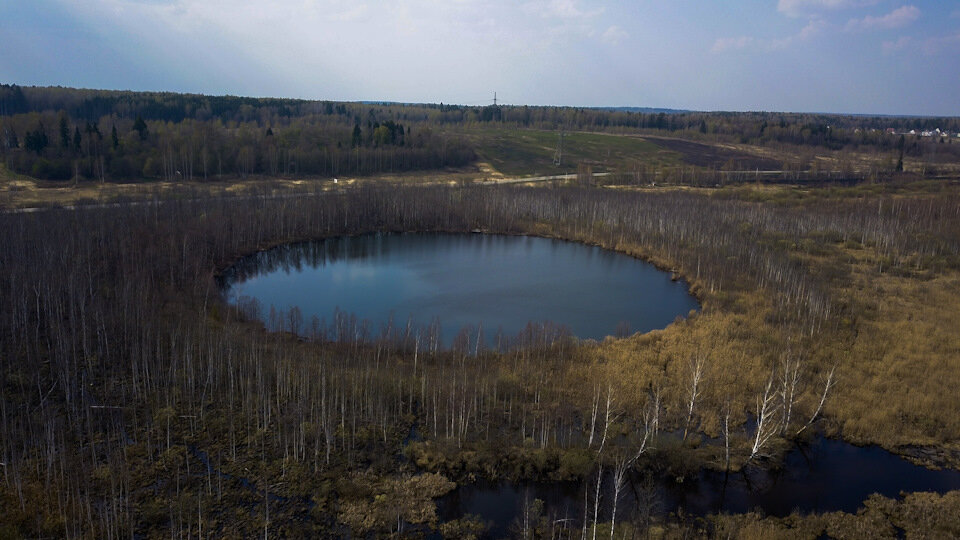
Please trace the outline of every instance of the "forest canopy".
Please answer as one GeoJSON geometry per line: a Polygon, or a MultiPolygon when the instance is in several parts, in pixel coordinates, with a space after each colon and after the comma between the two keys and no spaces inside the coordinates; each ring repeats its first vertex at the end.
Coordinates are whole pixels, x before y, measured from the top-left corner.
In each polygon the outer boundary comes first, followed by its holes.
{"type": "Polygon", "coordinates": [[[368,175],[464,166],[477,160],[476,148],[467,133],[484,125],[502,128],[603,132],[621,134],[666,134],[687,139],[758,145],[791,145],[831,150],[867,148],[892,154],[953,156],[953,144],[930,146],[960,132],[960,119],[759,112],[666,112],[595,108],[496,105],[481,106],[317,101],[290,99],[17,86],[0,84],[0,159],[14,172],[48,180],[203,180],[254,175],[298,177],[309,176],[368,175]],[[919,138],[922,132],[937,133],[937,137],[919,138]],[[902,133],[916,132],[905,141],[902,133]],[[951,153],[936,146],[950,146],[951,153]]]}

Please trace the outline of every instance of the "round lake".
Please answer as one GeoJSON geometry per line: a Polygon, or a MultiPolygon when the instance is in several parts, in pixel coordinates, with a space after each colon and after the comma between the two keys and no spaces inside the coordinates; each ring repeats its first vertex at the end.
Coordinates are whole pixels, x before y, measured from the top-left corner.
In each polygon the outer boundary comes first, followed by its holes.
{"type": "Polygon", "coordinates": [[[421,329],[438,324],[441,342],[449,347],[457,335],[476,337],[479,327],[488,345],[522,334],[529,324],[568,328],[578,338],[601,339],[611,334],[659,329],[699,307],[683,281],[673,281],[668,274],[641,260],[593,246],[536,237],[469,234],[412,233],[408,234],[375,234],[285,245],[247,257],[229,270],[225,277],[225,293],[229,302],[242,306],[257,306],[252,311],[272,329],[305,329],[312,325],[328,328],[346,313],[368,323],[365,330],[369,337],[381,336],[385,330],[411,327],[421,329]],[[296,305],[300,313],[291,324],[288,312],[296,305]]]}

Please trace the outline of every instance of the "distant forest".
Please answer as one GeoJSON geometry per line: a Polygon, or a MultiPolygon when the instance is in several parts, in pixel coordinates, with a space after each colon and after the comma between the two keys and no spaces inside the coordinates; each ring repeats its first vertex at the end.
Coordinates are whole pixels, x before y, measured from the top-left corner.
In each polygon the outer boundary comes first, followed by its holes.
{"type": "Polygon", "coordinates": [[[2,84],[0,88],[0,158],[10,170],[42,179],[134,180],[138,179],[195,180],[256,175],[285,176],[366,175],[464,166],[477,159],[468,135],[470,129],[485,125],[519,128],[624,133],[655,133],[686,138],[752,144],[800,145],[835,150],[864,146],[916,155],[928,152],[931,141],[891,135],[886,130],[960,132],[960,118],[873,117],[815,114],[751,112],[742,113],[650,112],[588,108],[519,106],[469,106],[434,104],[381,104],[147,92],[85,90],[55,87],[26,87],[2,84]]]}

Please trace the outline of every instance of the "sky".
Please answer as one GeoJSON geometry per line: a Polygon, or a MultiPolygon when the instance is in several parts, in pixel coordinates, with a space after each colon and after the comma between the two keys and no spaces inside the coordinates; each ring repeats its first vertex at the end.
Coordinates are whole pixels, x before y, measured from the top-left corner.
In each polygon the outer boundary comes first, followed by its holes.
{"type": "Polygon", "coordinates": [[[710,111],[777,111],[960,116],[960,1],[952,0],[517,0],[0,0],[0,83],[320,99],[472,104],[490,103],[495,91],[501,103],[539,105],[660,107],[710,111]]]}

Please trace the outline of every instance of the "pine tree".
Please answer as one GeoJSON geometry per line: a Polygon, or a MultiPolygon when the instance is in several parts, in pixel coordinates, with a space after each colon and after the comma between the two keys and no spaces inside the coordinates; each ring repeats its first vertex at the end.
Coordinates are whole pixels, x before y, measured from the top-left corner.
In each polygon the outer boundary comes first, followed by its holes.
{"type": "Polygon", "coordinates": [[[138,115],[134,124],[133,129],[138,132],[141,140],[146,140],[148,133],[148,128],[145,122],[142,117],[138,115]]]}
{"type": "Polygon", "coordinates": [[[362,132],[361,128],[359,124],[355,124],[352,135],[352,141],[351,143],[352,147],[357,147],[361,146],[362,142],[362,132]]]}
{"type": "Polygon", "coordinates": [[[60,142],[61,148],[66,149],[69,145],[70,141],[67,118],[64,114],[60,118],[59,126],[60,142]]]}
{"type": "Polygon", "coordinates": [[[49,142],[42,122],[40,122],[37,130],[33,132],[28,132],[25,137],[25,148],[40,154],[48,146],[49,142]]]}

